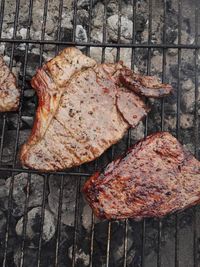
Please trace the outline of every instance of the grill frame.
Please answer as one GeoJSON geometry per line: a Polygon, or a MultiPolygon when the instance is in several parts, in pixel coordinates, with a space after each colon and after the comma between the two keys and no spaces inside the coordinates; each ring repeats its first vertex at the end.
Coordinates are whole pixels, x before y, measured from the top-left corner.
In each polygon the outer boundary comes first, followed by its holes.
{"type": "MultiPolygon", "coordinates": [[[[12,43],[11,53],[10,68],[12,68],[14,55],[15,44],[25,43],[25,51],[23,72],[22,89],[16,134],[16,139],[13,157],[13,162],[12,166],[6,167],[0,165],[0,171],[8,171],[12,177],[10,186],[9,199],[9,205],[5,238],[5,249],[4,254],[3,267],[7,267],[7,257],[9,245],[9,231],[12,208],[12,195],[14,183],[14,175],[18,173],[24,172],[29,174],[27,181],[27,191],[24,211],[23,234],[21,248],[20,267],[24,266],[24,252],[26,248],[26,230],[30,183],[31,183],[31,174],[37,173],[44,175],[43,197],[41,217],[40,234],[39,244],[37,252],[37,266],[39,267],[41,263],[42,235],[44,219],[45,201],[45,193],[47,189],[48,178],[50,174],[54,174],[54,172],[44,173],[38,171],[19,168],[16,164],[19,146],[20,124],[22,113],[22,106],[24,90],[26,86],[25,83],[28,55],[28,49],[30,44],[36,44],[40,46],[40,65],[42,65],[42,57],[44,50],[44,45],[51,44],[56,45],[56,53],[59,53],[59,46],[86,46],[86,55],[90,55],[90,47],[102,47],[102,62],[105,62],[105,49],[109,47],[117,48],[116,60],[120,60],[120,48],[132,48],[132,62],[131,66],[134,70],[135,60],[135,48],[143,48],[148,50],[147,74],[151,75],[151,50],[155,48],[162,49],[163,53],[162,72],[162,79],[164,83],[166,79],[166,53],[168,48],[173,48],[178,50],[178,58],[177,113],[176,135],[179,140],[180,136],[180,126],[181,78],[180,74],[181,68],[181,53],[182,49],[192,49],[195,54],[195,128],[195,155],[198,159],[199,141],[199,136],[198,131],[199,127],[198,108],[197,104],[198,94],[197,55],[200,48],[200,44],[198,44],[198,12],[200,8],[198,6],[198,0],[194,0],[196,4],[195,15],[195,40],[194,44],[181,44],[181,38],[182,14],[182,0],[178,0],[178,44],[170,44],[166,43],[166,0],[163,0],[163,39],[161,44],[153,44],[152,41],[152,0],[148,0],[149,6],[149,19],[148,42],[144,44],[137,44],[135,36],[136,31],[134,18],[133,21],[133,38],[131,43],[125,44],[120,42],[121,4],[122,0],[118,0],[118,13],[120,16],[118,27],[118,43],[107,43],[107,10],[108,0],[104,0],[104,12],[103,39],[102,43],[95,43],[90,40],[92,12],[92,0],[89,1],[89,12],[88,43],[76,42],[75,30],[77,23],[77,0],[74,0],[73,33],[73,41],[61,41],[61,25],[63,5],[63,0],[60,0],[59,11],[59,19],[57,36],[57,40],[45,40],[45,31],[47,20],[47,15],[49,0],[44,0],[42,30],[41,39],[36,40],[30,39],[30,32],[33,4],[34,0],[30,0],[29,11],[29,19],[27,29],[26,39],[21,40],[17,39],[17,31],[20,7],[20,0],[16,0],[16,10],[15,14],[13,38],[1,38],[4,14],[5,0],[2,0],[0,8],[0,43],[12,43]]],[[[59,266],[59,251],[61,218],[61,212],[64,184],[64,179],[66,175],[73,176],[76,180],[76,197],[74,241],[72,255],[72,266],[76,266],[76,258],[77,250],[76,246],[80,195],[81,180],[90,176],[93,172],[83,172],[79,169],[76,171],[61,171],[56,173],[60,176],[61,182],[59,200],[59,206],[57,218],[57,224],[55,254],[55,266],[59,266]]],[[[179,257],[179,214],[176,214],[176,220],[175,224],[176,228],[175,237],[175,267],[180,266],[179,257]]],[[[194,206],[193,240],[194,244],[194,267],[198,266],[197,257],[197,234],[196,209],[194,206]]],[[[146,221],[142,220],[142,237],[141,267],[147,266],[145,262],[146,221]]],[[[162,218],[158,223],[157,267],[161,267],[161,248],[162,226],[162,218]]],[[[90,262],[89,267],[93,266],[94,240],[94,231],[95,219],[93,214],[92,218],[90,250],[90,262]]],[[[106,261],[105,267],[109,267],[110,253],[110,246],[112,222],[108,222],[106,261]]],[[[124,221],[124,259],[123,266],[127,267],[127,250],[128,220],[124,221]]],[[[6,120],[7,114],[3,114],[3,126],[1,138],[0,153],[0,161],[1,163],[3,152],[3,146],[5,139],[6,120]]],[[[161,130],[164,130],[164,99],[161,102],[161,130]]],[[[133,18],[136,17],[136,8],[137,0],[132,0],[133,14],[133,18]]],[[[131,129],[128,134],[127,143],[127,149],[131,143],[131,129]]],[[[145,121],[145,137],[148,133],[148,116],[145,121]]],[[[114,156],[113,147],[110,152],[112,160],[114,156]]],[[[96,160],[94,169],[98,169],[98,160],[96,160]]]]}

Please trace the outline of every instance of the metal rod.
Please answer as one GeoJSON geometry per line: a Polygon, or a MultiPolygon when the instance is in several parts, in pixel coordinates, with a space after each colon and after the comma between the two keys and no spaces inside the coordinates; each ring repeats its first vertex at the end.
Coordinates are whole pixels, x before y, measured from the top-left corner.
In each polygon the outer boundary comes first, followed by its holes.
{"type": "MultiPolygon", "coordinates": [[[[180,78],[181,64],[181,50],[179,47],[178,52],[178,75],[177,94],[177,117],[176,134],[178,139],[180,139],[180,115],[181,117],[180,107],[181,89],[180,82],[181,76],[180,78]]],[[[175,219],[175,267],[179,267],[179,219],[178,214],[176,214],[175,219]]],[[[179,0],[178,3],[178,45],[182,44],[181,43],[181,39],[182,21],[182,0],[179,0]]]]}
{"type": "Polygon", "coordinates": [[[1,1],[0,14],[0,39],[2,34],[3,20],[4,14],[5,4],[5,0],[3,0],[1,1]]]}
{"type": "Polygon", "coordinates": [[[22,238],[21,250],[20,257],[20,267],[23,267],[24,265],[25,246],[26,238],[26,228],[28,220],[28,207],[30,191],[31,177],[30,173],[29,175],[28,173],[26,188],[26,194],[24,210],[23,221],[22,238]]]}
{"type": "Polygon", "coordinates": [[[200,49],[200,45],[198,43],[197,45],[193,44],[144,44],[134,44],[130,42],[129,44],[121,43],[100,43],[86,42],[88,43],[82,42],[75,42],[65,41],[47,40],[43,40],[39,39],[35,40],[31,39],[24,39],[22,40],[16,39],[0,38],[0,44],[1,42],[10,43],[25,43],[41,45],[44,44],[48,44],[72,46],[81,46],[100,47],[109,47],[118,48],[116,47],[123,48],[162,48],[169,49],[167,48],[184,49],[200,49]]]}
{"type": "MultiPolygon", "coordinates": [[[[104,43],[107,42],[107,0],[105,0],[104,6],[104,10],[103,23],[103,38],[102,42],[104,43]]],[[[105,61],[105,51],[106,47],[103,47],[102,51],[102,55],[101,62],[104,63],[105,61]]]]}
{"type": "MultiPolygon", "coordinates": [[[[23,74],[21,91],[21,95],[20,99],[18,115],[17,120],[16,138],[15,142],[13,160],[13,167],[15,167],[17,159],[18,146],[19,142],[20,129],[22,110],[23,98],[24,94],[26,79],[26,73],[28,58],[28,52],[29,44],[25,44],[25,54],[24,61],[23,74]]],[[[32,20],[32,16],[33,0],[30,0],[28,15],[28,23],[26,35],[26,38],[30,38],[30,28],[32,20]]]]}
{"type": "MultiPolygon", "coordinates": [[[[63,194],[64,186],[64,177],[62,174],[61,179],[60,189],[59,200],[58,208],[57,221],[57,225],[56,230],[57,228],[56,234],[56,238],[55,236],[56,241],[55,252],[55,267],[59,266],[59,256],[60,248],[59,244],[60,244],[61,227],[62,209],[63,194]]],[[[60,40],[61,38],[61,28],[62,22],[63,4],[63,0],[60,0],[59,8],[58,21],[58,27],[57,36],[57,40],[60,40]]],[[[56,55],[57,55],[59,51],[59,47],[57,44],[56,49],[56,55]]]]}
{"type": "MultiPolygon", "coordinates": [[[[198,51],[199,50],[195,49],[194,57],[195,73],[195,106],[194,117],[195,117],[194,121],[195,131],[194,129],[195,135],[195,154],[196,158],[199,158],[199,123],[198,104],[199,95],[198,82],[198,76],[197,71],[198,67],[197,65],[198,51]]],[[[194,214],[193,219],[194,220],[193,225],[193,255],[194,267],[197,267],[198,264],[197,259],[197,241],[197,217],[196,208],[195,206],[193,210],[194,214]]],[[[199,43],[198,42],[198,34],[199,6],[199,1],[197,0],[195,0],[195,44],[199,43]]]]}
{"type": "Polygon", "coordinates": [[[145,239],[146,233],[145,235],[146,229],[146,223],[145,218],[142,222],[142,246],[141,261],[141,267],[145,267],[145,239]]]}
{"type": "MultiPolygon", "coordinates": [[[[43,10],[42,28],[40,29],[42,29],[41,34],[41,41],[46,42],[44,41],[45,39],[45,33],[47,18],[48,4],[49,0],[45,0],[43,10]]],[[[44,46],[45,43],[41,43],[40,48],[40,61],[39,63],[41,67],[42,64],[42,58],[43,54],[44,46]]]]}
{"type": "Polygon", "coordinates": [[[12,208],[12,196],[14,180],[14,175],[12,174],[10,181],[9,189],[8,204],[8,212],[6,228],[5,239],[5,246],[3,258],[3,263],[2,267],[6,267],[7,265],[7,256],[8,244],[9,232],[10,220],[12,208]]]}
{"type": "MultiPolygon", "coordinates": [[[[7,222],[6,229],[5,242],[5,246],[3,262],[3,267],[6,267],[7,263],[6,264],[7,258],[8,241],[9,235],[9,229],[11,216],[12,206],[13,205],[12,200],[13,186],[14,182],[14,178],[13,173],[11,179],[10,183],[9,192],[8,211],[7,222]]],[[[13,35],[13,39],[16,38],[17,29],[19,14],[19,9],[20,1],[18,0],[16,2],[15,12],[14,25],[13,35]]],[[[14,49],[15,45],[13,42],[12,46],[10,59],[10,63],[9,65],[10,69],[12,68],[14,53],[14,49]]],[[[1,142],[4,143],[4,139],[5,133],[4,131],[1,142]]],[[[6,117],[4,115],[4,121],[6,117]]],[[[5,126],[4,129],[5,131],[5,126]]]]}
{"type": "Polygon", "coordinates": [[[111,231],[111,222],[109,221],[108,225],[107,238],[107,242],[106,257],[106,265],[104,266],[109,267],[109,263],[110,253],[110,245],[111,231]]]}
{"type": "Polygon", "coordinates": [[[45,206],[46,196],[47,182],[48,176],[46,175],[44,176],[43,189],[43,194],[42,201],[41,214],[40,231],[39,241],[38,248],[37,259],[38,257],[37,266],[38,267],[40,267],[41,259],[42,242],[43,229],[45,213],[45,206]]]}
{"type": "Polygon", "coordinates": [[[72,38],[73,42],[76,42],[76,33],[77,19],[77,0],[74,0],[74,8],[73,23],[73,34],[72,38]]]}
{"type": "Polygon", "coordinates": [[[75,267],[76,263],[76,259],[77,239],[78,225],[79,209],[80,193],[81,180],[81,176],[77,181],[76,179],[76,201],[75,208],[75,212],[74,229],[75,227],[74,234],[73,244],[72,255],[72,267],[75,267]]]}
{"type": "Polygon", "coordinates": [[[59,257],[59,251],[60,235],[61,220],[62,212],[62,205],[63,197],[64,181],[64,177],[62,174],[61,179],[60,191],[59,198],[58,214],[57,221],[57,230],[56,245],[55,262],[55,267],[57,267],[59,264],[58,255],[59,257]]]}
{"type": "MultiPolygon", "coordinates": [[[[5,171],[22,172],[28,173],[43,174],[47,174],[47,172],[43,172],[38,170],[27,169],[21,168],[3,167],[0,167],[0,171],[5,171]]],[[[92,175],[92,171],[91,173],[87,173],[81,172],[83,173],[75,172],[61,171],[57,171],[59,172],[56,172],[56,174],[60,175],[64,175],[81,176],[90,176],[92,175]]],[[[48,174],[55,174],[55,171],[48,171],[48,174]]]]}

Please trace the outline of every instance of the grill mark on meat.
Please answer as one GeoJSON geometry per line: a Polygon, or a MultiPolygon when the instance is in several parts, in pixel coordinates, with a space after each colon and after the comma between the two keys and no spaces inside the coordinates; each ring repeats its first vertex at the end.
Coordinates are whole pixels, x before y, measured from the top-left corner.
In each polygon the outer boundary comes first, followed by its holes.
{"type": "MultiPolygon", "coordinates": [[[[71,151],[72,156],[75,156],[76,160],[76,161],[80,162],[81,160],[80,158],[74,149],[70,148],[69,144],[68,146],[67,143],[64,142],[65,140],[61,138],[60,141],[67,149],[67,151],[68,149],[70,153],[71,151]]],[[[67,129],[55,116],[55,119],[65,130],[69,135],[70,133],[71,138],[75,140],[76,140],[72,134],[73,133],[68,130],[70,129],[67,129]]],[[[66,137],[64,134],[63,137],[66,137]]]]}
{"type": "Polygon", "coordinates": [[[125,155],[108,165],[101,174],[99,172],[93,175],[84,185],[83,190],[87,199],[95,214],[99,217],[110,219],[119,219],[130,218],[139,219],[152,216],[161,217],[169,213],[181,210],[194,205],[200,202],[200,162],[193,157],[190,153],[185,151],[178,141],[171,134],[163,132],[152,135],[134,145],[125,155]]]}

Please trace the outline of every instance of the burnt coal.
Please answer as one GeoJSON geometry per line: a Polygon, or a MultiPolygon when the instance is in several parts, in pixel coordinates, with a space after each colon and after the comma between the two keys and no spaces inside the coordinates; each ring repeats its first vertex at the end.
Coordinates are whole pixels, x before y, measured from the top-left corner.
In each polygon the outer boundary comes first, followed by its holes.
{"type": "MultiPolygon", "coordinates": [[[[38,247],[39,243],[40,232],[41,218],[41,207],[37,207],[30,210],[27,215],[28,217],[28,221],[26,227],[26,239],[29,247],[38,247]]],[[[42,234],[42,238],[43,242],[47,242],[51,239],[52,239],[55,233],[55,223],[53,215],[46,209],[45,208],[44,215],[44,221],[42,234]]],[[[23,234],[23,222],[24,218],[22,217],[17,223],[16,228],[16,232],[18,236],[22,236],[23,234]]]]}
{"type": "MultiPolygon", "coordinates": [[[[28,209],[35,207],[41,206],[42,205],[43,195],[43,177],[39,175],[35,174],[32,174],[31,179],[30,178],[27,173],[22,173],[15,176],[14,177],[13,193],[12,194],[13,206],[12,215],[15,217],[19,217],[23,215],[24,213],[24,209],[27,191],[27,182],[29,178],[30,180],[29,196],[28,209]]],[[[9,193],[10,183],[12,178],[8,178],[6,181],[5,186],[6,191],[7,189],[7,196],[9,193]]],[[[48,194],[48,192],[45,193],[48,194]]]]}
{"type": "MultiPolygon", "coordinates": [[[[63,224],[65,224],[69,226],[73,226],[74,225],[75,211],[76,188],[76,179],[73,177],[65,177],[64,182],[63,192],[62,207],[61,220],[63,224]]],[[[56,218],[58,214],[59,197],[60,193],[61,180],[60,177],[55,175],[51,175],[49,179],[49,188],[50,192],[48,197],[48,201],[50,209],[53,213],[56,218]]]]}
{"type": "Polygon", "coordinates": [[[2,179],[3,183],[1,183],[0,188],[0,210],[3,211],[7,210],[8,206],[8,191],[6,187],[4,179],[3,181],[2,179]]]}

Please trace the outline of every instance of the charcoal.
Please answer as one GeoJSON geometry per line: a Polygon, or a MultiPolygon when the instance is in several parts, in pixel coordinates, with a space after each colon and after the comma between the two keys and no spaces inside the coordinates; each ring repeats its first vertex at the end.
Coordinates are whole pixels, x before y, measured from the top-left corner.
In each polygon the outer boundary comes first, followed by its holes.
{"type": "MultiPolygon", "coordinates": [[[[37,247],[39,243],[40,230],[41,218],[41,207],[37,207],[30,210],[27,215],[28,217],[28,221],[26,227],[26,237],[28,243],[29,241],[29,247],[37,247]]],[[[44,215],[44,222],[43,227],[42,238],[43,242],[47,242],[54,236],[55,232],[55,221],[53,215],[46,209],[45,208],[44,215]]],[[[16,233],[20,236],[24,235],[23,234],[23,223],[24,217],[22,217],[17,223],[16,228],[16,233]]]]}
{"type": "MultiPolygon", "coordinates": [[[[122,16],[121,19],[121,41],[124,43],[130,43],[130,41],[132,38],[132,33],[133,25],[132,21],[128,20],[127,18],[122,16]]],[[[118,30],[119,16],[117,15],[113,15],[108,18],[108,32],[109,36],[112,41],[116,42],[118,38],[118,30]]]]}
{"type": "MultiPolygon", "coordinates": [[[[80,248],[77,252],[76,258],[75,261],[78,266],[80,266],[84,267],[89,266],[89,254],[87,254],[81,249],[80,248]]],[[[73,247],[72,245],[69,249],[68,254],[69,254],[69,258],[72,259],[72,255],[73,247]]]]}
{"type": "MultiPolygon", "coordinates": [[[[64,182],[63,192],[62,207],[61,219],[62,223],[68,225],[68,226],[72,226],[74,225],[75,211],[76,188],[76,179],[73,178],[75,177],[65,177],[64,182]]],[[[49,184],[50,192],[48,198],[49,206],[55,217],[57,218],[58,213],[59,197],[61,181],[60,178],[62,177],[58,177],[51,175],[49,179],[49,184]]]]}
{"type": "Polygon", "coordinates": [[[87,35],[86,31],[83,27],[82,25],[77,25],[76,28],[76,41],[79,42],[87,42],[87,35]]]}
{"type": "MultiPolygon", "coordinates": [[[[28,174],[24,173],[20,173],[20,174],[14,176],[14,184],[12,197],[13,201],[13,206],[12,215],[15,217],[19,217],[23,215],[24,213],[24,207],[26,198],[27,190],[27,180],[29,179],[28,174]]],[[[39,175],[35,174],[31,174],[31,179],[29,193],[29,198],[28,207],[29,209],[35,207],[40,206],[42,205],[43,193],[43,177],[39,175]]],[[[8,178],[6,181],[7,194],[9,193],[10,183],[12,178],[8,178]]]]}
{"type": "Polygon", "coordinates": [[[6,217],[4,212],[0,210],[0,239],[1,241],[4,237],[5,239],[6,224],[6,217]]]}

